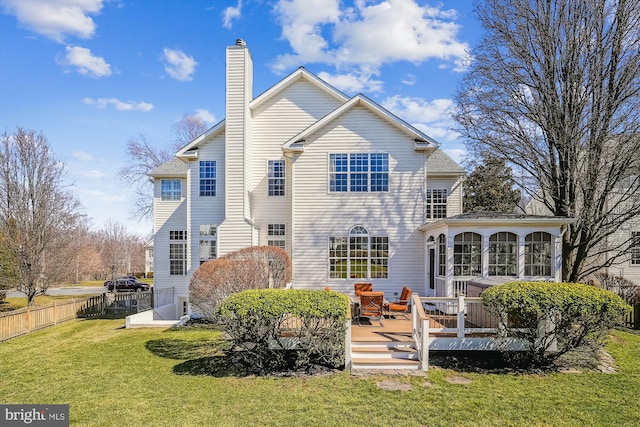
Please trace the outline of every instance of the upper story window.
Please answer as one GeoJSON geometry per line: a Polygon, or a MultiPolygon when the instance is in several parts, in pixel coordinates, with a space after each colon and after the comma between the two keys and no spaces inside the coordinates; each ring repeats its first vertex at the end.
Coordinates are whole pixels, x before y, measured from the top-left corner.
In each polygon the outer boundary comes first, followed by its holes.
{"type": "Polygon", "coordinates": [[[630,261],[631,265],[640,265],[640,232],[631,232],[632,238],[631,254],[630,261]]]}
{"type": "Polygon", "coordinates": [[[268,160],[268,196],[285,196],[285,162],[282,160],[268,160]]]}
{"type": "Polygon", "coordinates": [[[517,266],[518,250],[518,239],[515,234],[508,232],[499,232],[490,236],[489,241],[489,253],[488,270],[489,276],[517,276],[518,264],[517,266]]]}
{"type": "Polygon", "coordinates": [[[199,195],[202,197],[209,197],[216,196],[216,161],[204,160],[199,162],[199,195]]]}
{"type": "Polygon", "coordinates": [[[480,276],[482,272],[482,236],[476,233],[470,232],[466,232],[458,234],[454,238],[454,276],[480,276]]]}
{"type": "Polygon", "coordinates": [[[280,248],[285,249],[286,243],[285,239],[286,233],[285,224],[268,224],[268,243],[267,241],[268,246],[275,246],[280,248]]]}
{"type": "Polygon", "coordinates": [[[180,200],[182,195],[182,181],[179,179],[162,179],[161,182],[161,200],[166,201],[180,200]]]}
{"type": "Polygon", "coordinates": [[[551,255],[552,251],[551,240],[551,234],[544,232],[534,232],[525,236],[525,245],[524,250],[525,254],[524,265],[524,274],[528,276],[551,276],[551,255]]]}
{"type": "Polygon", "coordinates": [[[329,161],[329,188],[330,192],[379,192],[388,191],[389,183],[389,158],[388,153],[353,153],[349,154],[330,154],[329,161]]]}
{"type": "Polygon", "coordinates": [[[350,278],[354,279],[371,278],[388,278],[389,244],[388,236],[370,236],[367,230],[361,226],[356,226],[351,229],[348,236],[329,237],[329,263],[330,269],[329,278],[345,279],[350,278]]]}
{"type": "Polygon", "coordinates": [[[426,200],[426,219],[438,219],[447,217],[447,189],[427,189],[426,200]]]}

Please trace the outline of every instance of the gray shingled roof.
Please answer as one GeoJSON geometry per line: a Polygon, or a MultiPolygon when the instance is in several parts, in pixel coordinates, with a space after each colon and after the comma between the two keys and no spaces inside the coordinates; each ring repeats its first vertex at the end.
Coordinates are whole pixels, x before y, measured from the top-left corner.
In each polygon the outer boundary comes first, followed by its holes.
{"type": "Polygon", "coordinates": [[[430,174],[446,173],[447,174],[466,174],[465,170],[459,165],[450,157],[439,148],[429,155],[427,161],[427,173],[430,174]]]}
{"type": "Polygon", "coordinates": [[[149,173],[150,176],[183,176],[187,174],[188,168],[188,164],[180,159],[175,157],[165,163],[161,165],[149,173]]]}

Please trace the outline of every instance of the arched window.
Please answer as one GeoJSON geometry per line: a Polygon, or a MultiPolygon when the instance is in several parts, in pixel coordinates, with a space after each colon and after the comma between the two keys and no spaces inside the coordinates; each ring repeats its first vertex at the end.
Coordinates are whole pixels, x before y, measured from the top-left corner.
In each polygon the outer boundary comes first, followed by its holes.
{"type": "Polygon", "coordinates": [[[361,226],[354,226],[346,237],[329,237],[329,277],[340,279],[352,278],[357,279],[368,278],[388,278],[389,241],[387,236],[370,236],[368,230],[361,226]]]}
{"type": "Polygon", "coordinates": [[[551,234],[544,232],[534,232],[525,236],[525,247],[524,274],[528,276],[551,276],[551,256],[552,258],[551,234]]]}
{"type": "Polygon", "coordinates": [[[508,232],[499,232],[490,236],[489,241],[489,255],[488,270],[489,276],[517,276],[518,267],[517,263],[518,255],[518,239],[515,234],[508,232]]]}
{"type": "Polygon", "coordinates": [[[458,234],[454,238],[454,276],[480,276],[482,272],[482,236],[476,233],[470,232],[466,232],[458,234]]]}
{"type": "Polygon", "coordinates": [[[438,238],[438,276],[446,276],[446,260],[447,256],[446,237],[444,234],[440,234],[438,238]]]}

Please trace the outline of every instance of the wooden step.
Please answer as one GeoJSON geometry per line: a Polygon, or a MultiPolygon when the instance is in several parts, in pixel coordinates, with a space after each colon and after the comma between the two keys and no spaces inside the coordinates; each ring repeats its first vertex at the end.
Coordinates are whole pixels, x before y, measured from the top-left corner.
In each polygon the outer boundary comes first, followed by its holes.
{"type": "Polygon", "coordinates": [[[351,361],[352,363],[351,370],[364,369],[411,369],[415,370],[420,369],[420,361],[416,360],[402,359],[378,358],[355,358],[351,361]]]}

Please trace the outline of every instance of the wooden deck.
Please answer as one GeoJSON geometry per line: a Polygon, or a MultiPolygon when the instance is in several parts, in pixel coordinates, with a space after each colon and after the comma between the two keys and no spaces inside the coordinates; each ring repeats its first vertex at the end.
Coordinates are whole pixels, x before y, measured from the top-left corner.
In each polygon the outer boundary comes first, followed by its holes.
{"type": "Polygon", "coordinates": [[[351,342],[375,342],[398,341],[413,341],[412,334],[412,322],[409,315],[409,320],[403,319],[384,319],[381,326],[379,321],[363,322],[361,327],[356,319],[352,320],[351,327],[351,342]]]}

